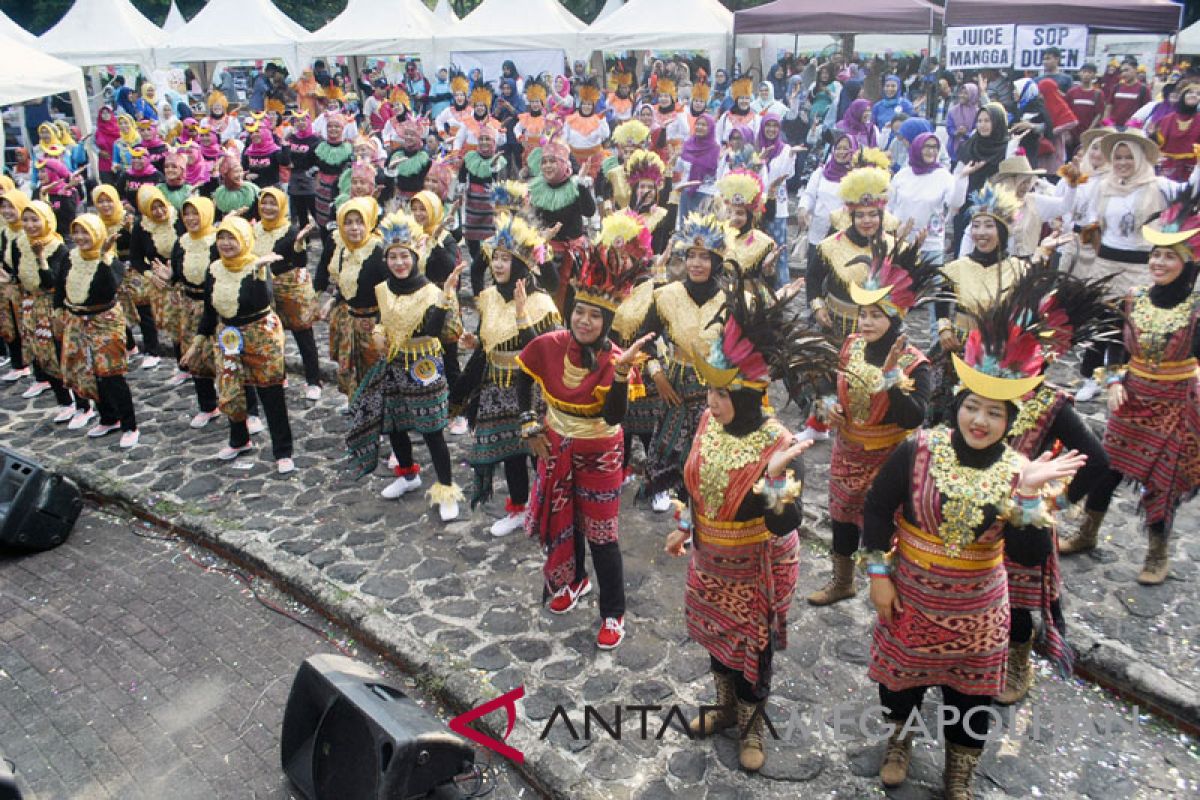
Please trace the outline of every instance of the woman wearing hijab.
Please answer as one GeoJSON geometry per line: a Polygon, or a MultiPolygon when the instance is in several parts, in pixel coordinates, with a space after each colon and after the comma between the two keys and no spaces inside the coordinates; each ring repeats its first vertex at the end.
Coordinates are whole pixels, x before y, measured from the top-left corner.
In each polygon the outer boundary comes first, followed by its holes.
{"type": "Polygon", "coordinates": [[[890,125],[893,118],[898,111],[910,116],[914,114],[912,103],[902,95],[903,83],[897,75],[889,75],[884,78],[883,89],[883,97],[874,104],[872,111],[872,121],[877,128],[883,129],[890,125]]]}
{"type": "MultiPolygon", "coordinates": [[[[974,133],[958,148],[956,161],[961,165],[982,162],[983,166],[970,175],[968,183],[968,196],[980,190],[999,169],[1000,164],[1006,157],[1009,138],[1007,115],[1003,107],[997,103],[989,103],[976,113],[974,133]]],[[[968,221],[965,208],[955,219],[955,227],[951,252],[958,253],[968,221]]]]}
{"type": "Polygon", "coordinates": [[[1043,168],[1052,173],[1056,171],[1067,162],[1067,142],[1071,140],[1079,126],[1079,121],[1060,90],[1056,81],[1051,78],[1044,78],[1037,83],[1050,121],[1044,140],[1049,147],[1049,153],[1043,145],[1043,153],[1038,160],[1043,168]]]}
{"type": "Polygon", "coordinates": [[[930,263],[941,265],[944,261],[946,235],[950,222],[966,200],[968,182],[973,169],[980,169],[978,162],[970,166],[962,165],[954,175],[942,165],[939,156],[941,145],[935,133],[923,132],[916,135],[908,148],[908,164],[896,174],[892,181],[887,210],[903,225],[909,225],[909,243],[921,238],[921,256],[930,263]]]}
{"type": "Polygon", "coordinates": [[[840,182],[850,170],[855,150],[853,137],[842,131],[835,131],[829,157],[825,164],[813,173],[799,198],[799,230],[802,236],[807,231],[808,242],[805,263],[810,266],[816,258],[817,247],[831,232],[831,216],[845,205],[840,193],[840,182]]]}
{"type": "Polygon", "coordinates": [[[98,113],[94,141],[97,153],[100,179],[102,183],[111,184],[114,179],[113,159],[114,147],[121,138],[121,130],[114,111],[111,107],[102,106],[98,113]]]}
{"type": "Polygon", "coordinates": [[[1019,145],[1031,161],[1035,161],[1040,157],[1043,138],[1050,132],[1050,119],[1036,80],[1029,78],[1021,78],[1014,82],[1014,97],[1017,107],[1009,132],[1012,138],[1019,140],[1019,145]]]}
{"type": "Polygon", "coordinates": [[[757,96],[751,102],[751,110],[761,116],[767,113],[772,113],[781,118],[789,114],[789,108],[779,99],[788,95],[777,93],[774,84],[768,81],[764,81],[759,84],[757,96]]]}
{"type": "Polygon", "coordinates": [[[977,116],[980,110],[978,85],[972,82],[965,82],[958,90],[957,101],[948,111],[946,122],[947,136],[947,152],[952,160],[957,160],[957,150],[967,139],[975,129],[977,116]]]}
{"type": "Polygon", "coordinates": [[[676,171],[675,185],[687,184],[680,192],[678,218],[683,221],[704,197],[711,195],[711,184],[715,179],[721,148],[716,139],[715,122],[709,114],[703,114],[697,120],[693,134],[685,140],[684,145],[675,163],[676,171]]]}
{"type": "Polygon", "coordinates": [[[1186,181],[1197,164],[1194,148],[1200,141],[1200,125],[1195,124],[1197,108],[1200,103],[1200,83],[1186,83],[1179,88],[1179,99],[1174,108],[1156,125],[1156,137],[1160,145],[1160,175],[1175,181],[1186,181]]]}
{"type": "Polygon", "coordinates": [[[251,140],[242,155],[242,167],[250,181],[261,189],[280,185],[280,168],[288,166],[287,153],[278,144],[268,125],[264,122],[255,121],[247,124],[246,129],[251,140]]]}
{"type": "Polygon", "coordinates": [[[859,99],[863,89],[863,80],[856,78],[852,78],[850,70],[844,70],[838,74],[838,83],[841,87],[837,97],[837,103],[835,115],[835,122],[843,119],[850,104],[859,99]]]}
{"type": "MultiPolygon", "coordinates": [[[[12,383],[30,375],[30,368],[24,358],[21,337],[21,323],[22,289],[17,273],[14,246],[22,231],[22,213],[30,202],[27,195],[15,189],[13,183],[5,176],[0,176],[0,184],[6,188],[0,195],[0,295],[0,337],[4,342],[10,362],[10,369],[0,379],[5,383],[12,383]]],[[[121,208],[118,199],[116,207],[121,208]]]]}
{"type": "Polygon", "coordinates": [[[788,263],[790,250],[787,242],[789,209],[787,183],[795,172],[795,157],[783,134],[780,116],[768,111],[761,118],[757,141],[758,154],[765,171],[765,186],[764,201],[766,205],[764,216],[767,231],[780,249],[780,255],[775,266],[775,288],[780,291],[791,281],[788,263]]]}
{"type": "Polygon", "coordinates": [[[872,112],[870,102],[864,99],[857,99],[850,103],[841,119],[837,124],[837,129],[851,136],[855,150],[877,146],[878,133],[872,122],[872,112]]]}

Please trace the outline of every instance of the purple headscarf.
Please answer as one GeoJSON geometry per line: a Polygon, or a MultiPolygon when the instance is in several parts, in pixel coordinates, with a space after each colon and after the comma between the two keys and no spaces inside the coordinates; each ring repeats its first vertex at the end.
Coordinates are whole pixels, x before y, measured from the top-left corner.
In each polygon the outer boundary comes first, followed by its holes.
{"type": "Polygon", "coordinates": [[[932,163],[925,163],[923,155],[923,148],[926,142],[930,140],[938,141],[936,135],[932,133],[921,133],[914,138],[909,147],[909,156],[908,165],[915,175],[924,175],[934,171],[942,166],[936,158],[932,163]]]}
{"type": "Polygon", "coordinates": [[[769,112],[762,115],[760,119],[757,137],[755,143],[761,158],[764,162],[769,162],[782,152],[786,143],[779,115],[773,112],[769,112]],[[764,134],[765,123],[775,121],[779,127],[776,137],[772,140],[768,140],[764,134]]]}
{"type": "Polygon", "coordinates": [[[844,139],[849,140],[853,152],[854,141],[853,137],[843,131],[839,131],[834,134],[829,156],[823,168],[823,175],[825,179],[834,182],[840,182],[849,171],[851,167],[852,159],[848,159],[845,164],[838,163],[833,154],[839,142],[844,139]]]}
{"type": "Polygon", "coordinates": [[[717,168],[720,152],[720,147],[716,140],[715,123],[711,115],[704,113],[697,120],[697,125],[702,120],[707,122],[708,134],[702,138],[694,134],[686,140],[680,155],[689,165],[688,181],[702,181],[715,175],[717,168]]]}
{"type": "Polygon", "coordinates": [[[876,142],[876,133],[873,125],[862,121],[863,115],[872,109],[869,100],[859,98],[851,103],[836,126],[840,130],[850,134],[858,147],[875,146],[876,142]]]}

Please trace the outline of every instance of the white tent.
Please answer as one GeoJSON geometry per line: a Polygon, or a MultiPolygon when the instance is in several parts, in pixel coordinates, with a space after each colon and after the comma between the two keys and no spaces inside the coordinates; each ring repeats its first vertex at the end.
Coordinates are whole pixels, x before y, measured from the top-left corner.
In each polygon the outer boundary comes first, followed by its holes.
{"type": "Polygon", "coordinates": [[[41,50],[78,66],[101,66],[123,64],[137,64],[148,74],[154,67],[153,49],[163,42],[163,31],[138,11],[129,0],[77,0],[72,7],[59,22],[40,37],[39,43],[41,50]]]}
{"type": "Polygon", "coordinates": [[[448,0],[438,0],[437,4],[432,13],[440,20],[445,23],[454,23],[459,19],[453,10],[448,0]]]}
{"type": "Polygon", "coordinates": [[[592,22],[593,26],[613,13],[621,8],[625,4],[625,0],[606,0],[605,4],[592,22]]]}
{"type": "Polygon", "coordinates": [[[1177,34],[1175,52],[1181,54],[1193,55],[1200,52],[1200,22],[1196,22],[1184,29],[1177,34]]]}
{"type": "Polygon", "coordinates": [[[180,29],[185,26],[187,21],[179,10],[175,0],[171,0],[171,2],[168,14],[163,24],[162,28],[164,32],[170,34],[180,29]]]}
{"type": "Polygon", "coordinates": [[[37,37],[23,28],[6,15],[0,12],[0,36],[13,39],[27,45],[34,45],[37,41],[37,37]]]}
{"type": "MultiPolygon", "coordinates": [[[[63,92],[69,92],[74,108],[75,118],[82,134],[86,136],[92,127],[87,101],[83,72],[79,67],[44,53],[13,38],[0,35],[0,106],[19,103],[63,92]]],[[[4,130],[0,125],[0,157],[4,151],[4,130]]]]}
{"type": "Polygon", "coordinates": [[[355,56],[401,54],[421,54],[423,63],[430,64],[433,56],[433,38],[436,31],[447,27],[419,0],[350,0],[345,10],[300,45],[300,53],[304,64],[321,55],[355,56]]]}
{"type": "Polygon", "coordinates": [[[307,40],[311,34],[284,14],[269,0],[210,0],[205,7],[182,28],[168,35],[163,43],[155,52],[156,58],[164,64],[173,63],[251,60],[278,58],[283,60],[291,74],[299,75],[301,65],[297,45],[307,40]]]}
{"type": "Polygon", "coordinates": [[[733,30],[733,14],[716,0],[680,0],[666,4],[660,0],[631,0],[627,4],[590,26],[580,37],[587,50],[707,50],[714,69],[728,64],[727,53],[733,30]]]}
{"type": "Polygon", "coordinates": [[[569,12],[556,0],[485,0],[477,8],[457,23],[448,27],[435,43],[440,58],[454,52],[541,50],[560,50],[573,57],[580,52],[579,34],[585,29],[584,23],[569,12]]]}

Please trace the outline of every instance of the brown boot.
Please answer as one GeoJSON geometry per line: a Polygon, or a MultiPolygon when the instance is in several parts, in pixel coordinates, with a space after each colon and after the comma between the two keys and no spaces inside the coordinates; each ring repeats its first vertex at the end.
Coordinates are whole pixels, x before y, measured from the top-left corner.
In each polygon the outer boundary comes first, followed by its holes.
{"type": "Polygon", "coordinates": [[[738,716],[734,676],[713,671],[716,688],[716,710],[704,710],[689,725],[691,735],[699,738],[706,737],[737,724],[738,716]]]}
{"type": "Polygon", "coordinates": [[[764,716],[761,710],[763,703],[748,703],[738,700],[737,705],[737,721],[739,728],[739,761],[742,768],[747,771],[754,772],[759,771],[765,762],[765,752],[763,740],[764,716]]]}
{"type": "Polygon", "coordinates": [[[913,736],[911,732],[901,734],[904,724],[884,719],[893,729],[889,736],[879,774],[881,781],[886,788],[897,788],[905,782],[911,758],[911,749],[913,736]]]}
{"type": "Polygon", "coordinates": [[[1149,544],[1142,570],[1137,577],[1137,583],[1144,585],[1160,585],[1166,580],[1169,570],[1168,540],[1165,534],[1151,531],[1149,535],[1149,544]]]}
{"type": "Polygon", "coordinates": [[[1085,518],[1078,531],[1072,538],[1059,540],[1058,551],[1061,555],[1066,555],[1084,552],[1092,550],[1097,546],[1099,529],[1107,512],[1101,511],[1086,510],[1085,518]]]}
{"type": "Polygon", "coordinates": [[[973,777],[982,753],[982,748],[971,748],[949,742],[946,742],[944,781],[944,800],[973,800],[973,777]]]}
{"type": "Polygon", "coordinates": [[[995,698],[995,702],[1001,705],[1007,706],[1018,702],[1026,697],[1033,683],[1033,671],[1031,661],[1031,654],[1033,643],[1033,639],[1022,644],[1015,644],[1010,642],[1008,653],[1008,666],[1004,690],[995,698]]]}
{"type": "Polygon", "coordinates": [[[807,601],[814,606],[824,606],[854,597],[856,593],[854,582],[854,561],[852,557],[832,553],[832,574],[830,580],[823,588],[808,596],[807,601]]]}

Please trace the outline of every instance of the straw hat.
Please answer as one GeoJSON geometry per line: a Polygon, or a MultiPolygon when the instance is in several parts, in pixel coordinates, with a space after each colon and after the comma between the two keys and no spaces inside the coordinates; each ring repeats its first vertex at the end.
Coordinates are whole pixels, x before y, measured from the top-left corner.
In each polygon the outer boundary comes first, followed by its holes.
{"type": "Polygon", "coordinates": [[[1032,168],[1030,163],[1024,155],[1016,155],[1002,161],[993,180],[1014,177],[1039,176],[1045,174],[1045,170],[1032,168]]]}
{"type": "Polygon", "coordinates": [[[1105,158],[1111,162],[1114,148],[1122,143],[1129,143],[1141,148],[1147,162],[1152,165],[1157,164],[1160,157],[1160,152],[1157,144],[1138,129],[1128,129],[1124,131],[1109,133],[1102,139],[1101,148],[1105,158]]]}

